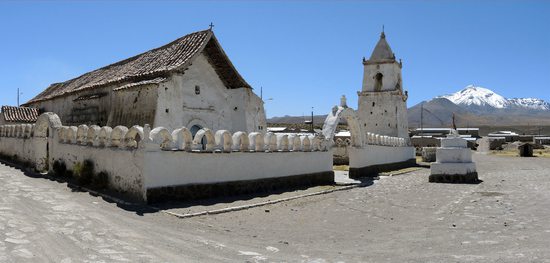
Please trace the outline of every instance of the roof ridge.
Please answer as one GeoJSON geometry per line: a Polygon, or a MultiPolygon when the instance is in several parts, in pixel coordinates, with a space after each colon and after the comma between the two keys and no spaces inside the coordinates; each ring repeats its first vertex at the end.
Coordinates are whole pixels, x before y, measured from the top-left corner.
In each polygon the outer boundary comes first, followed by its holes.
{"type": "MultiPolygon", "coordinates": [[[[148,50],[139,54],[133,56],[111,64],[89,72],[88,73],[98,70],[108,68],[111,66],[119,65],[120,64],[125,64],[122,62],[126,62],[131,61],[142,55],[166,48],[177,43],[185,38],[189,37],[193,35],[205,32],[212,34],[212,31],[208,29],[205,30],[197,31],[183,36],[176,39],[162,46],[148,50]]],[[[83,74],[84,75],[87,73],[83,74]]]]}
{"type": "Polygon", "coordinates": [[[90,71],[82,74],[74,78],[61,82],[54,83],[50,84],[50,86],[58,84],[63,84],[79,78],[85,75],[101,70],[110,68],[114,66],[126,63],[130,61],[132,61],[141,56],[145,54],[150,53],[154,51],[160,50],[167,47],[172,45],[182,40],[183,39],[192,35],[204,32],[212,32],[211,30],[207,29],[205,30],[198,31],[191,33],[187,34],[159,47],[151,49],[133,56],[113,63],[107,65],[90,71]]]}
{"type": "Polygon", "coordinates": [[[50,84],[46,89],[30,100],[22,105],[49,99],[89,88],[94,88],[124,81],[130,81],[133,79],[154,78],[185,66],[201,52],[214,34],[212,30],[206,29],[187,34],[159,47],[154,48],[125,59],[112,63],[102,67],[82,74],[74,78],[62,82],[50,84]]]}

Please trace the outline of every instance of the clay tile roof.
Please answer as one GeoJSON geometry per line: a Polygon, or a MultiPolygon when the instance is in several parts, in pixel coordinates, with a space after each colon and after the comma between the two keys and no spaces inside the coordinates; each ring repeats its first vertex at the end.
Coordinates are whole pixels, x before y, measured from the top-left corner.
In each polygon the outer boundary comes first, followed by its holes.
{"type": "Polygon", "coordinates": [[[211,30],[205,30],[189,34],[163,46],[90,72],[84,74],[76,78],[60,83],[51,84],[48,88],[24,105],[28,105],[34,102],[46,100],[84,90],[116,84],[124,85],[136,83],[161,77],[166,77],[173,72],[185,70],[191,62],[199,53],[204,52],[208,57],[210,62],[218,73],[228,88],[239,88],[243,87],[250,88],[233,66],[222,49],[211,30]]]}
{"type": "Polygon", "coordinates": [[[395,59],[395,56],[386,40],[384,31],[382,32],[379,40],[369,59],[370,61],[383,60],[391,60],[395,59]]]}
{"type": "Polygon", "coordinates": [[[1,112],[5,121],[8,122],[28,123],[32,123],[36,122],[39,114],[38,109],[35,108],[25,107],[3,106],[2,105],[1,112]]]}

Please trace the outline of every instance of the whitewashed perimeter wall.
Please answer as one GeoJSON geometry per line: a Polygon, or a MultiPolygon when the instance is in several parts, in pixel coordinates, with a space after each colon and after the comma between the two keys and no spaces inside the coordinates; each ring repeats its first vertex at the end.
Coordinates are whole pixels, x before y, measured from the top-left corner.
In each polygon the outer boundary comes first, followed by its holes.
{"type": "Polygon", "coordinates": [[[175,185],[200,184],[273,178],[296,175],[301,175],[332,171],[332,154],[328,152],[262,152],[258,153],[238,152],[229,154],[225,153],[211,153],[199,154],[179,151],[181,152],[147,152],[145,160],[146,164],[144,172],[145,188],[154,188],[175,185]]]}
{"type": "Polygon", "coordinates": [[[28,161],[40,171],[47,168],[51,171],[56,160],[64,162],[70,171],[76,164],[88,159],[94,162],[96,173],[103,171],[109,173],[110,187],[146,201],[147,189],[155,187],[224,182],[282,177],[332,171],[332,152],[328,151],[326,141],[316,136],[277,135],[272,133],[253,133],[239,132],[231,133],[225,130],[213,131],[201,128],[193,138],[188,128],[183,127],[170,131],[162,127],[158,127],[152,130],[148,127],[133,126],[129,128],[122,126],[112,127],[86,126],[62,126],[58,116],[52,113],[46,113],[40,116],[36,125],[0,125],[0,152],[9,156],[17,155],[18,159],[28,161]]]}
{"type": "MultiPolygon", "coordinates": [[[[47,158],[47,144],[48,140],[47,135],[49,134],[48,115],[45,115],[38,119],[37,125],[33,124],[0,125],[0,154],[10,158],[14,158],[20,161],[27,162],[34,167],[41,169],[46,168],[47,158]]],[[[61,122],[54,121],[54,126],[61,122]]]]}
{"type": "Polygon", "coordinates": [[[111,147],[105,148],[92,147],[73,144],[54,143],[51,147],[50,152],[50,163],[56,160],[62,160],[65,164],[68,170],[73,170],[75,163],[82,163],[86,160],[92,160],[94,164],[94,172],[98,173],[105,170],[109,175],[109,184],[111,188],[124,193],[129,196],[139,199],[143,199],[143,181],[142,177],[143,163],[143,151],[119,149],[111,147]]]}
{"type": "Polygon", "coordinates": [[[380,145],[365,145],[361,148],[355,147],[348,147],[349,157],[349,166],[355,168],[369,167],[370,166],[388,164],[404,162],[415,158],[415,151],[414,147],[402,146],[398,146],[392,147],[380,145]]]}
{"type": "Polygon", "coordinates": [[[31,165],[35,166],[39,163],[44,163],[46,156],[46,151],[45,147],[35,147],[38,145],[46,145],[46,138],[38,138],[30,137],[32,138],[14,137],[0,137],[0,154],[4,155],[8,157],[15,158],[21,161],[30,163],[31,165]]]}
{"type": "MultiPolygon", "coordinates": [[[[346,119],[351,135],[350,140],[345,143],[350,145],[347,148],[347,153],[349,157],[349,163],[350,169],[355,168],[363,168],[376,165],[389,165],[404,162],[415,158],[415,149],[411,145],[410,138],[406,137],[397,137],[389,136],[368,132],[364,129],[365,126],[360,123],[359,118],[356,111],[350,108],[341,107],[336,106],[331,114],[329,114],[325,123],[323,133],[327,136],[332,137],[340,118],[346,119]]],[[[343,145],[343,141],[337,139],[335,144],[343,145]]]]}

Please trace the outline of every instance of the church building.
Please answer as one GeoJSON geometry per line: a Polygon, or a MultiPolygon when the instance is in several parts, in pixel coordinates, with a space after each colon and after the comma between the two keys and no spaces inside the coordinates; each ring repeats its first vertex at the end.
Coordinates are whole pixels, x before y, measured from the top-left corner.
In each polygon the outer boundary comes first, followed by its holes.
{"type": "Polygon", "coordinates": [[[55,112],[66,125],[78,125],[82,124],[114,127],[118,125],[130,126],[150,124],[153,128],[161,126],[171,130],[184,126],[194,132],[202,128],[209,128],[213,130],[225,129],[231,132],[241,131],[250,132],[265,130],[266,120],[262,99],[255,94],[250,86],[237,71],[221,47],[211,29],[189,34],[163,46],[90,72],[73,79],[53,84],[24,105],[35,108],[43,112],[55,112]]]}
{"type": "Polygon", "coordinates": [[[398,62],[388,43],[384,32],[382,32],[379,40],[368,60],[363,59],[364,71],[362,87],[362,91],[358,92],[359,100],[357,112],[363,131],[383,135],[404,138],[408,138],[408,126],[406,101],[408,97],[407,91],[403,92],[402,75],[401,77],[402,61],[398,62]]]}

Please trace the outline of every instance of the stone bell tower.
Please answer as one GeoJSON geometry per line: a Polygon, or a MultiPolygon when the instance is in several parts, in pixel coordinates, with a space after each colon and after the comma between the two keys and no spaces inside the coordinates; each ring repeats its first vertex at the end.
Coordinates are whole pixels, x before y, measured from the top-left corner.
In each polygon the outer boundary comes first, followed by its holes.
{"type": "Polygon", "coordinates": [[[362,87],[362,91],[358,93],[359,99],[358,112],[358,116],[364,131],[384,135],[404,138],[408,138],[408,129],[407,108],[406,103],[407,97],[407,91],[403,92],[402,79],[401,75],[402,63],[397,61],[386,39],[385,33],[383,32],[368,61],[363,58],[364,72],[362,87]]]}

